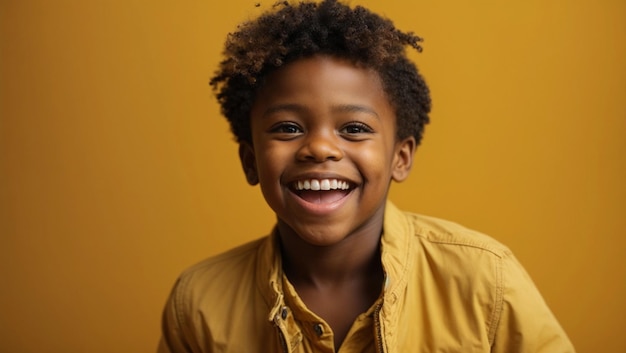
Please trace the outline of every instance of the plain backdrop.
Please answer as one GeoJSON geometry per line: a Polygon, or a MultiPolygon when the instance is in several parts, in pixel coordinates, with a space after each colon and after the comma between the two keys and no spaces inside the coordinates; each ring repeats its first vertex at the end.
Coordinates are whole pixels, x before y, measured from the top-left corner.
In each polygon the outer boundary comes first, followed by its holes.
{"type": "MultiPolygon", "coordinates": [[[[219,63],[224,37],[241,22],[268,8],[274,1],[242,0],[217,1],[77,0],[0,0],[0,353],[60,352],[154,352],[158,341],[161,309],[179,272],[206,257],[270,232],[274,219],[257,188],[248,187],[240,170],[236,147],[207,82],[219,63]]],[[[423,54],[411,53],[432,89],[433,113],[409,181],[392,186],[391,199],[404,209],[452,220],[489,234],[507,245],[518,255],[580,353],[626,353],[626,59],[626,2],[622,0],[501,1],[365,0],[352,3],[366,5],[392,19],[398,27],[425,37],[423,54]]]]}

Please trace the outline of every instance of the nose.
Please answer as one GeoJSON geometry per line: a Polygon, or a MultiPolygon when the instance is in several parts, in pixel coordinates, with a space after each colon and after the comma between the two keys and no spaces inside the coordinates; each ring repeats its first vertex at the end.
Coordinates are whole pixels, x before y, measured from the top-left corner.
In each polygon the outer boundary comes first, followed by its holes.
{"type": "Polygon", "coordinates": [[[302,161],[317,162],[319,163],[327,161],[337,161],[343,159],[343,152],[339,145],[339,138],[336,134],[329,132],[310,132],[303,141],[303,143],[297,152],[297,160],[302,161]]]}

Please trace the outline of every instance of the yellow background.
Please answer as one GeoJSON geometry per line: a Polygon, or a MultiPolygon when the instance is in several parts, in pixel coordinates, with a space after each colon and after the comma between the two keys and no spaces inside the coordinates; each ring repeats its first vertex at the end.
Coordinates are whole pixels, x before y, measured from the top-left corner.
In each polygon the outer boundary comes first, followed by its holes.
{"type": "MultiPolygon", "coordinates": [[[[203,258],[268,232],[274,220],[256,188],[248,187],[239,168],[235,146],[207,83],[219,61],[223,38],[239,22],[258,13],[254,0],[205,1],[75,0],[0,0],[0,110],[0,352],[153,352],[157,344],[161,308],[179,271],[203,258]]],[[[358,1],[392,18],[398,27],[425,36],[424,54],[413,54],[432,89],[434,108],[410,181],[393,186],[391,198],[403,208],[460,222],[489,234],[510,246],[526,267],[580,352],[626,352],[626,250],[626,2],[621,0],[521,1],[369,1],[358,1]]]]}

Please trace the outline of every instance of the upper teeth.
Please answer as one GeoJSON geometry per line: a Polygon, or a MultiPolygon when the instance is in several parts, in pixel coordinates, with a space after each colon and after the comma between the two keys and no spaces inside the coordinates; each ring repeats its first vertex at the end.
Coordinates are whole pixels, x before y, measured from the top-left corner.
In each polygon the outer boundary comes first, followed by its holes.
{"type": "Polygon", "coordinates": [[[296,182],[295,186],[297,190],[311,190],[315,191],[320,190],[337,190],[335,189],[345,190],[349,189],[349,184],[348,182],[335,179],[309,179],[307,180],[301,180],[296,182]]]}

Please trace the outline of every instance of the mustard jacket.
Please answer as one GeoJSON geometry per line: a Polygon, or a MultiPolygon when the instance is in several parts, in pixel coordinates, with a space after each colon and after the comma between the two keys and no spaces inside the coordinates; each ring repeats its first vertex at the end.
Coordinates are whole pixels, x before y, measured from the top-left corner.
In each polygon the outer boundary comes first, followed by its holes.
{"type": "MultiPolygon", "coordinates": [[[[380,298],[368,311],[357,318],[339,350],[344,353],[376,352],[381,353],[430,352],[567,353],[575,350],[526,272],[507,248],[491,238],[448,221],[402,212],[388,202],[381,242],[382,263],[386,274],[386,282],[380,298]]],[[[176,283],[164,310],[162,338],[158,349],[159,353],[208,352],[248,353],[255,352],[334,352],[333,337],[329,326],[302,303],[281,270],[280,254],[276,245],[276,235],[271,235],[206,260],[184,271],[176,283]]]]}

